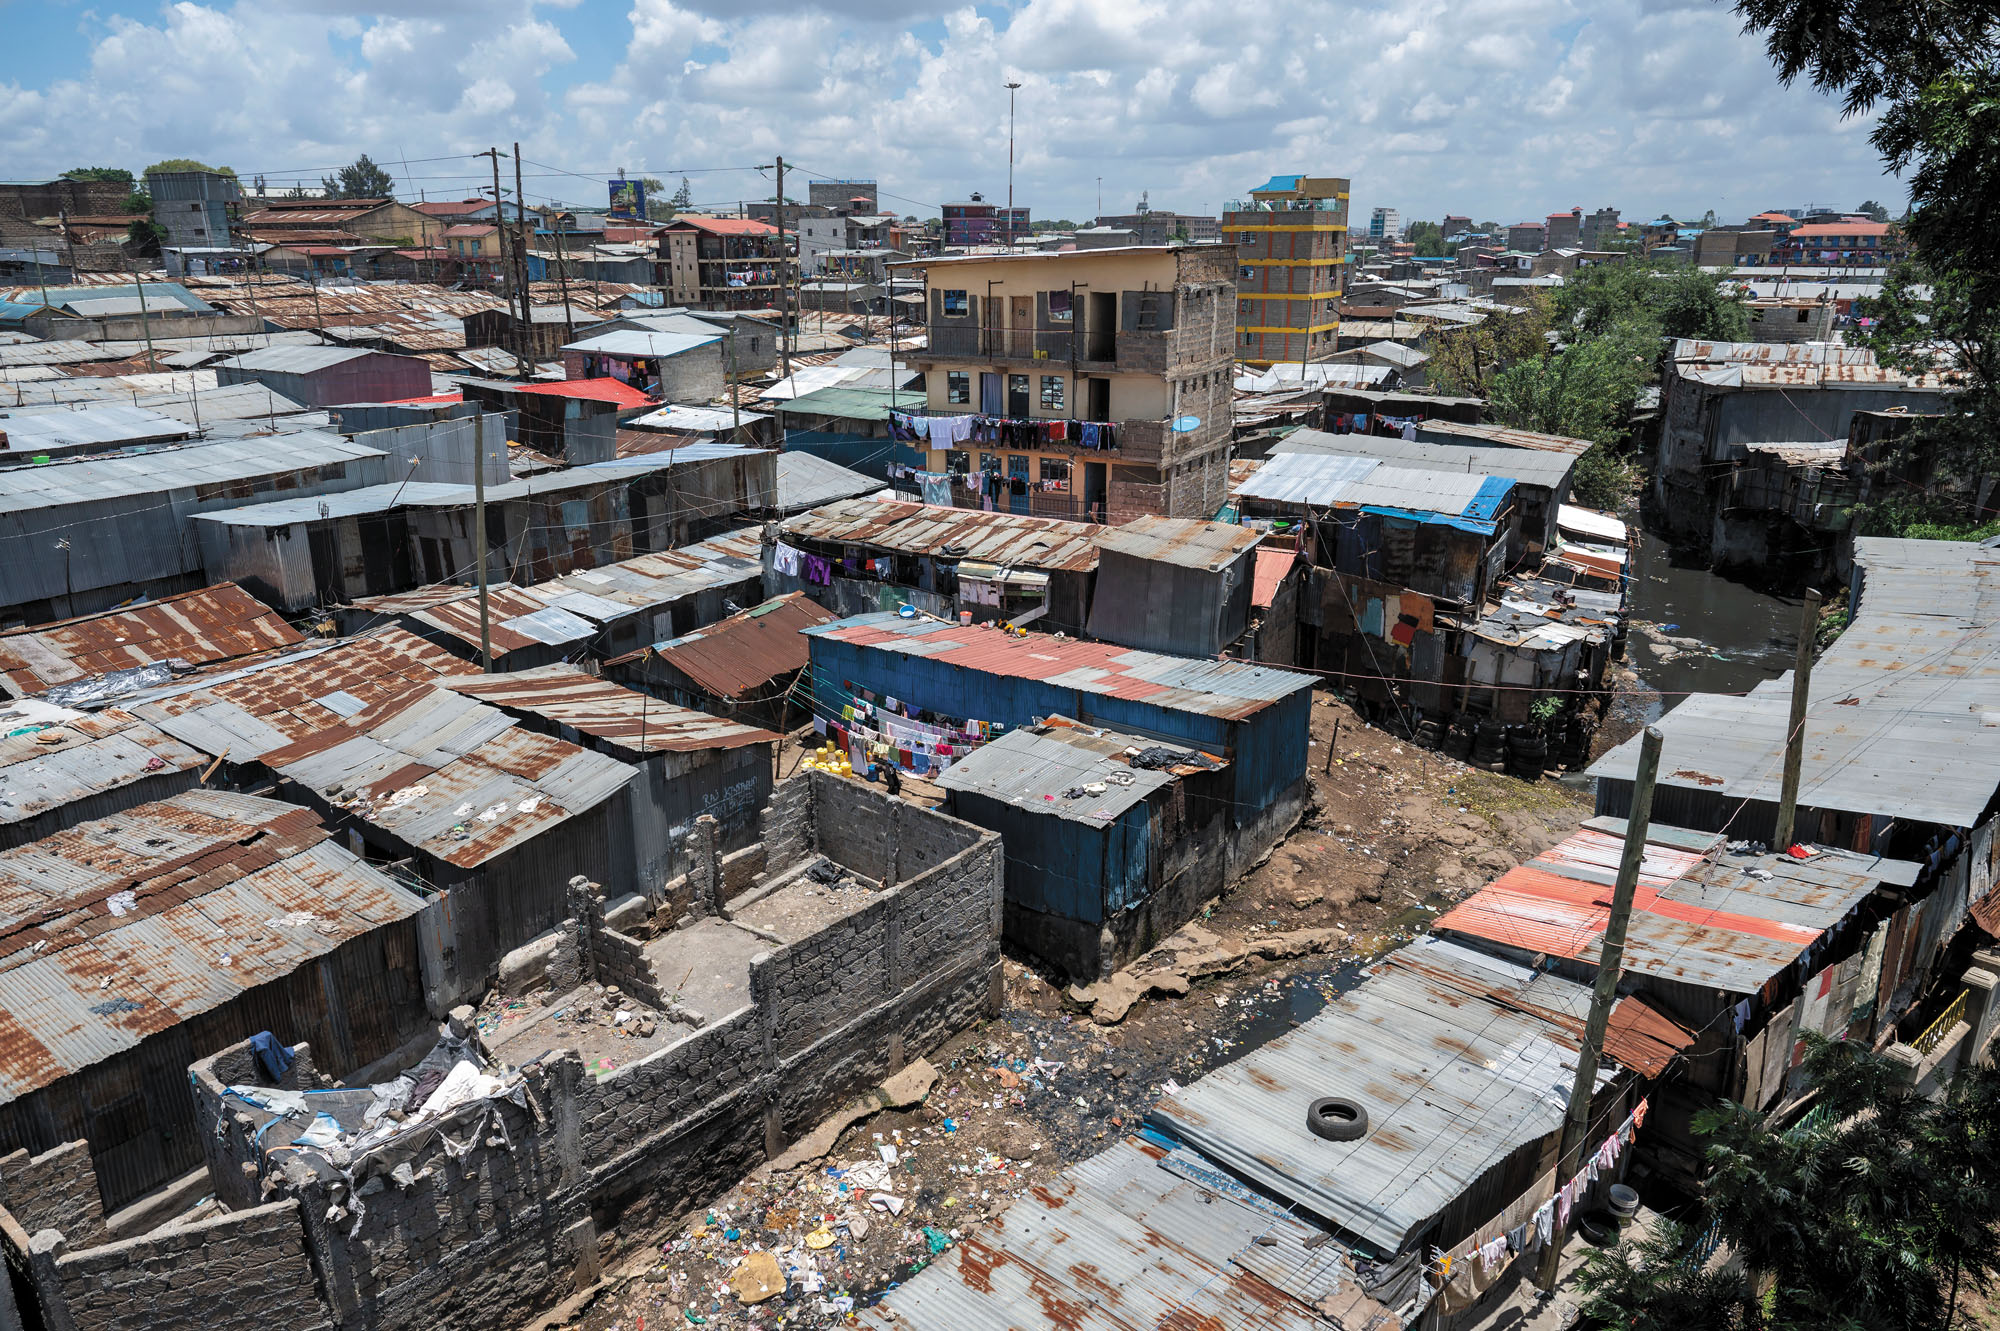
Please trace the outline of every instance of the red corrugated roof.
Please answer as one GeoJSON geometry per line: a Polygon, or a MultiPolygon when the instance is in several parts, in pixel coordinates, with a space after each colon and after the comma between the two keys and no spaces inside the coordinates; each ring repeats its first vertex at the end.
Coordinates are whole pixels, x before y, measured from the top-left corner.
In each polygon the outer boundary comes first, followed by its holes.
{"type": "Polygon", "coordinates": [[[1890,231],[1892,224],[1873,222],[1839,222],[1797,227],[1790,234],[1790,239],[1809,239],[1838,236],[1859,236],[1882,237],[1890,231]]]}
{"type": "Polygon", "coordinates": [[[1288,550],[1259,548],[1256,552],[1253,579],[1253,606],[1268,608],[1272,603],[1279,587],[1297,562],[1297,552],[1288,550]]]}
{"type": "Polygon", "coordinates": [[[652,405],[655,401],[640,390],[610,378],[595,378],[513,386],[515,391],[545,395],[595,400],[615,403],[621,406],[652,405]]]}
{"type": "Polygon", "coordinates": [[[462,391],[391,400],[385,405],[418,405],[459,403],[463,401],[462,391]]]}

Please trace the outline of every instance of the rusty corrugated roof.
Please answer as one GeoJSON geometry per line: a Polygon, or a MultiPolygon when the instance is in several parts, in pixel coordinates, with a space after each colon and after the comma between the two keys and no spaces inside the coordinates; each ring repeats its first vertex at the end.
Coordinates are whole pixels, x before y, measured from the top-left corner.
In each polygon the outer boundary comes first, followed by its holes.
{"type": "MultiPolygon", "coordinates": [[[[525,588],[498,588],[488,587],[488,639],[495,660],[522,648],[565,645],[587,639],[598,631],[597,625],[569,612],[550,607],[545,600],[525,588]]],[[[410,614],[410,618],[445,633],[475,649],[481,642],[479,602],[475,590],[472,595],[445,599],[410,614]]]]}
{"type": "Polygon", "coordinates": [[[390,627],[359,637],[266,660],[198,683],[173,686],[138,697],[129,706],[131,711],[193,747],[236,763],[255,762],[265,752],[327,728],[416,683],[476,671],[477,666],[402,629],[390,627]]]}
{"type": "Polygon", "coordinates": [[[275,801],[197,790],[73,828],[0,855],[0,1103],[9,1102],[136,1046],[141,1040],[287,975],[351,939],[420,911],[422,901],[337,845],[311,812],[275,801]]]}
{"type": "Polygon", "coordinates": [[[460,868],[475,868],[612,797],[637,774],[634,767],[567,742],[527,730],[504,711],[435,684],[418,684],[334,726],[263,755],[262,762],[330,806],[383,830],[403,845],[460,868]]]}
{"type": "Polygon", "coordinates": [[[443,686],[512,713],[538,716],[634,751],[646,753],[738,748],[754,744],[779,742],[780,737],[769,731],[663,702],[565,664],[503,674],[469,676],[442,681],[443,686]]]}
{"type": "MultiPolygon", "coordinates": [[[[1722,837],[1654,825],[1644,851],[1623,960],[1624,970],[1740,994],[1755,993],[1879,886],[1913,884],[1919,865],[1828,849],[1803,862],[1783,855],[1731,855],[1722,850],[1722,837]]],[[[1625,832],[1623,820],[1598,818],[1550,850],[1506,874],[1436,920],[1437,931],[1484,939],[1523,952],[1594,961],[1607,924],[1625,832]]]]}
{"type": "Polygon", "coordinates": [[[198,666],[298,644],[303,639],[279,615],[233,583],[223,583],[129,608],[84,616],[0,635],[0,678],[13,697],[32,696],[60,684],[161,661],[180,660],[198,666]]]}
{"type": "Polygon", "coordinates": [[[1693,1045],[1698,1032],[1668,1016],[1638,995],[1631,995],[1619,1000],[1610,1013],[1603,1044],[1603,1052],[1621,1065],[1654,1079],[1663,1075],[1673,1060],[1693,1045]]]}
{"type": "Polygon", "coordinates": [[[0,819],[0,823],[18,823],[91,796],[160,775],[196,769],[206,763],[204,757],[128,712],[114,709],[88,714],[28,699],[0,709],[0,819]]]}
{"type": "Polygon", "coordinates": [[[868,498],[857,498],[829,504],[786,520],[781,529],[787,539],[858,545],[907,553],[973,559],[1011,567],[1068,572],[1090,572],[1097,567],[1096,539],[1106,528],[1072,521],[868,498]]]}
{"type": "MultiPolygon", "coordinates": [[[[810,645],[801,631],[838,618],[796,591],[730,617],[708,627],[657,645],[652,652],[715,697],[740,700],[761,690],[773,680],[804,668],[810,658],[810,645]]],[[[632,653],[618,661],[628,661],[644,653],[632,653]]]]}
{"type": "Polygon", "coordinates": [[[1260,533],[1235,524],[1195,519],[1142,516],[1122,525],[1104,528],[1095,539],[1099,550],[1206,571],[1218,571],[1228,566],[1259,544],[1260,533]]]}

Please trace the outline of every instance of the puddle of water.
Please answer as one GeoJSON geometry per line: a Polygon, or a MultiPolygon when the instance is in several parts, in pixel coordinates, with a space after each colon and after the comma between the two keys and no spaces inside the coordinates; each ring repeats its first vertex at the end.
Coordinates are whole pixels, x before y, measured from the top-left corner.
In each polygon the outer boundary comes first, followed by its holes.
{"type": "Polygon", "coordinates": [[[1666,711],[1690,692],[1741,693],[1790,669],[1796,649],[1801,600],[1769,595],[1700,568],[1675,564],[1665,538],[1648,533],[1636,558],[1630,612],[1636,625],[1628,640],[1627,662],[1647,685],[1663,692],[1666,711]]]}

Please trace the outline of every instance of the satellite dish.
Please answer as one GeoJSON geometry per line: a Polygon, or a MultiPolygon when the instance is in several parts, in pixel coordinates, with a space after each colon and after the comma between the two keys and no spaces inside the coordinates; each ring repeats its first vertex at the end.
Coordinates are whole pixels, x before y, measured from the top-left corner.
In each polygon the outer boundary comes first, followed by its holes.
{"type": "Polygon", "coordinates": [[[1199,417],[1191,415],[1183,415],[1173,419],[1170,426],[1171,430],[1176,433],[1189,433],[1200,427],[1202,421],[1199,417]]]}

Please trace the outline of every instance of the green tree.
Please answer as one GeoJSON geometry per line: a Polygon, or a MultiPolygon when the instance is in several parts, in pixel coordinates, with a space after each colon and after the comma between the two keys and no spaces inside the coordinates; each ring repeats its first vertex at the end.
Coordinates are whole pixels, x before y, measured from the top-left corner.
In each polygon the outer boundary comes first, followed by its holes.
{"type": "MultiPolygon", "coordinates": [[[[1994,54],[2000,7],[1994,0],[1938,0],[1918,6],[1881,6],[1862,0],[1740,0],[1747,31],[1761,33],[1782,83],[1804,79],[1823,92],[1841,97],[1847,114],[1879,113],[1870,140],[1910,189],[1910,209],[1902,228],[1912,247],[1915,264],[1892,277],[1879,298],[1859,304],[1859,314],[1880,321],[1861,336],[1887,363],[1903,368],[1947,373],[1960,389],[1950,411],[1903,434],[1882,467],[1904,472],[1911,458],[1922,457],[1929,500],[1947,507],[2000,461],[2000,234],[1991,223],[2000,202],[2000,61],[1994,54]]],[[[1893,496],[1907,510],[1921,509],[1913,495],[1893,496]]],[[[1960,508],[1958,522],[1983,519],[1960,508]]]]}
{"type": "Polygon", "coordinates": [[[1678,1325],[1757,1328],[1761,1331],[1929,1331],[1950,1326],[1962,1287],[1982,1287],[2000,1267],[1992,1232],[2000,1213],[2000,1072],[1983,1064],[1967,1068],[1935,1099],[1910,1087],[1900,1066],[1860,1044],[1809,1036],[1804,1075],[1819,1095],[1812,1118],[1793,1131],[1770,1132],[1760,1114],[1728,1102],[1695,1116],[1709,1170],[1695,1221],[1669,1243],[1586,1254],[1587,1315],[1618,1326],[1669,1326],[1699,1300],[1700,1316],[1678,1325]],[[1752,1279],[1744,1284],[1702,1275],[1687,1250],[1687,1236],[1712,1226],[1752,1279]]]}
{"type": "Polygon", "coordinates": [[[1430,334],[1428,372],[1431,379],[1450,394],[1479,397],[1487,396],[1497,376],[1511,365],[1546,355],[1553,305],[1538,292],[1519,313],[1508,315],[1492,314],[1476,324],[1441,327],[1430,334]]]}
{"type": "Polygon", "coordinates": [[[1862,203],[1856,210],[1857,213],[1879,223],[1887,223],[1890,219],[1890,214],[1887,208],[1877,201],[1871,199],[1862,203]]]}
{"type": "Polygon", "coordinates": [[[693,204],[691,184],[688,178],[683,176],[680,181],[679,187],[671,198],[671,207],[678,211],[691,209],[693,204]]]}
{"type": "Polygon", "coordinates": [[[64,171],[61,178],[70,180],[110,182],[132,186],[135,180],[131,172],[121,168],[99,167],[79,167],[64,171]]]}
{"type": "Polygon", "coordinates": [[[232,168],[225,166],[212,166],[191,158],[168,158],[148,166],[142,175],[154,172],[204,171],[213,172],[234,178],[237,174],[232,168]]]}
{"type": "Polygon", "coordinates": [[[1501,424],[1515,428],[1605,442],[1620,441],[1627,432],[1630,413],[1640,390],[1652,379],[1657,347],[1649,328],[1637,323],[1621,325],[1602,335],[1580,338],[1543,356],[1517,362],[1493,376],[1487,396],[1491,413],[1501,424]]]}
{"type": "Polygon", "coordinates": [[[1424,257],[1442,256],[1451,252],[1445,244],[1441,226],[1437,223],[1426,221],[1413,222],[1405,231],[1404,240],[1415,246],[1415,254],[1424,257]]]}
{"type": "Polygon", "coordinates": [[[160,248],[169,235],[166,229],[147,216],[132,219],[128,226],[125,243],[130,246],[139,254],[158,256],[160,248]]]}
{"type": "Polygon", "coordinates": [[[324,196],[331,199],[363,199],[392,197],[393,181],[389,174],[376,164],[365,152],[353,163],[340,169],[337,174],[323,177],[322,184],[324,196]]]}
{"type": "Polygon", "coordinates": [[[1636,321],[1652,325],[1656,337],[1735,341],[1749,338],[1749,321],[1746,307],[1720,274],[1688,265],[1651,262],[1595,264],[1582,269],[1555,295],[1558,323],[1590,335],[1604,334],[1619,325],[1636,321]]]}

